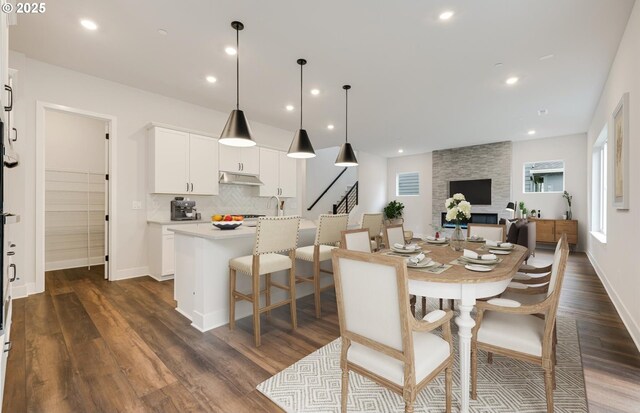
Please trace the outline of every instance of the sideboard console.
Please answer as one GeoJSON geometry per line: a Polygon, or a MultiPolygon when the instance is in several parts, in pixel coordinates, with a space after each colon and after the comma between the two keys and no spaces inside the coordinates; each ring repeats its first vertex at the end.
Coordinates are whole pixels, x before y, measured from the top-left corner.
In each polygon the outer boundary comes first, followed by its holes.
{"type": "Polygon", "coordinates": [[[530,220],[536,222],[536,243],[556,243],[561,237],[563,233],[567,233],[567,240],[570,245],[575,246],[578,242],[578,221],[576,220],[536,219],[530,218],[530,220]]]}

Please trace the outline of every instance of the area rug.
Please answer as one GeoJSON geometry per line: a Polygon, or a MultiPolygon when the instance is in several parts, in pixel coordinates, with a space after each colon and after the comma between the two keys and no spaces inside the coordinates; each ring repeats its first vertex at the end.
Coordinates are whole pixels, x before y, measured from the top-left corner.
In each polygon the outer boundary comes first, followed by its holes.
{"type": "MultiPolygon", "coordinates": [[[[258,385],[257,389],[281,408],[289,413],[340,413],[341,383],[340,354],[341,340],[337,339],[258,385]]],[[[470,411],[476,413],[535,413],[546,412],[543,369],[535,365],[500,356],[494,355],[492,364],[487,363],[486,353],[480,351],[478,362],[478,399],[470,401],[470,411]]],[[[578,338],[575,320],[568,318],[558,318],[558,341],[557,354],[558,362],[556,372],[557,388],[554,392],[555,413],[577,413],[588,412],[578,338]]],[[[400,396],[355,373],[350,371],[348,401],[348,412],[404,412],[404,402],[400,396]]],[[[427,413],[444,412],[445,397],[444,390],[444,374],[441,374],[418,394],[415,406],[415,412],[427,413]]],[[[458,411],[459,378],[458,354],[456,345],[456,364],[454,369],[453,400],[453,412],[458,411]]]]}

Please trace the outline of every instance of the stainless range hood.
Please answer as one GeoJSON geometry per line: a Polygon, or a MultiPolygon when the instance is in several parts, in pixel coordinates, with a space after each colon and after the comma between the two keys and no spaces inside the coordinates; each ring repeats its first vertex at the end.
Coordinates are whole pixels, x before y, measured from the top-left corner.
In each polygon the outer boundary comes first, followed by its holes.
{"type": "Polygon", "coordinates": [[[260,186],[264,183],[255,175],[249,175],[227,172],[220,172],[219,183],[224,184],[246,185],[249,186],[260,186]]]}

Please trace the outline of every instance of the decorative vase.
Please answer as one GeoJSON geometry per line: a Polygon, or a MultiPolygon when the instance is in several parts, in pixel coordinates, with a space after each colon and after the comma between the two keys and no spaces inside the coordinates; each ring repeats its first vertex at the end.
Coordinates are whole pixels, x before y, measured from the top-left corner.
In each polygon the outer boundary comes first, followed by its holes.
{"type": "Polygon", "coordinates": [[[456,226],[451,236],[450,243],[451,248],[455,251],[461,251],[464,249],[466,242],[466,237],[459,223],[456,223],[456,226]]]}
{"type": "Polygon", "coordinates": [[[568,220],[572,220],[572,212],[570,207],[569,210],[567,212],[567,218],[568,220]]]}

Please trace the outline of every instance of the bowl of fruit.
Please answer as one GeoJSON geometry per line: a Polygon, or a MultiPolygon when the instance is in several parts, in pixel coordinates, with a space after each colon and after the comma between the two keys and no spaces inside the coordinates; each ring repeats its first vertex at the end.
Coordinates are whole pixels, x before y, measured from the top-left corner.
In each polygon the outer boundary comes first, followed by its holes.
{"type": "Polygon", "coordinates": [[[216,214],[211,217],[212,222],[213,226],[214,226],[222,230],[231,230],[236,228],[242,225],[243,221],[243,216],[235,215],[222,215],[216,214]]]}

